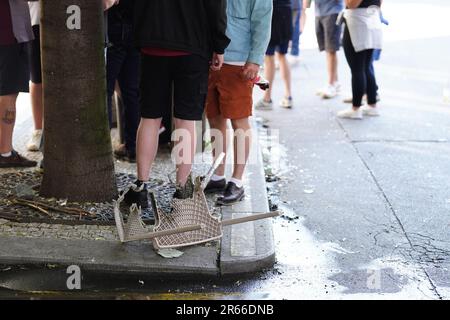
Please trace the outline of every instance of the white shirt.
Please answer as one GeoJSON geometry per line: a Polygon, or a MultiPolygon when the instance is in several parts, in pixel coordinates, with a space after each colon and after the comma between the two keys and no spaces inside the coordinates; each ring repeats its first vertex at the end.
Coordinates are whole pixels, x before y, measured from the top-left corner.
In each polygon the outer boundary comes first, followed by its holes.
{"type": "Polygon", "coordinates": [[[232,61],[225,61],[224,64],[235,66],[245,66],[246,64],[246,62],[232,61]]]}
{"type": "Polygon", "coordinates": [[[374,7],[365,8],[347,9],[344,14],[346,24],[349,30],[351,40],[356,52],[359,52],[370,49],[382,49],[383,36],[382,29],[382,23],[380,17],[380,11],[379,7],[373,6],[374,7]]]}
{"type": "Polygon", "coordinates": [[[39,25],[40,25],[41,12],[40,7],[40,1],[36,1],[38,2],[28,2],[28,4],[30,11],[32,26],[39,25]]]}

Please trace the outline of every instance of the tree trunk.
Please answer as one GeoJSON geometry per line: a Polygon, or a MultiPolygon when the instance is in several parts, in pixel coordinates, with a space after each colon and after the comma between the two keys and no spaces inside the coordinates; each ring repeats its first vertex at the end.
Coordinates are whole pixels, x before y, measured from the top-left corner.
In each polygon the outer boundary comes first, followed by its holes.
{"type": "Polygon", "coordinates": [[[103,13],[101,0],[42,0],[42,20],[41,24],[42,36],[43,82],[45,112],[44,175],[40,192],[42,196],[68,199],[72,201],[104,202],[112,200],[117,193],[106,104],[106,92],[103,13]],[[77,16],[73,8],[80,9],[80,28],[73,24],[77,16]]]}

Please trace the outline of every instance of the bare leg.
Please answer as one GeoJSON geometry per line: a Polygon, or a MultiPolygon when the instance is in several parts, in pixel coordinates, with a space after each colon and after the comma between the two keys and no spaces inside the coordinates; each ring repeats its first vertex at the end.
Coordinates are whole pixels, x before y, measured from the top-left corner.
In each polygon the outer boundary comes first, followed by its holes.
{"type": "Polygon", "coordinates": [[[269,89],[265,91],[264,98],[265,101],[267,102],[271,101],[272,95],[272,88],[275,77],[276,68],[275,65],[275,57],[266,55],[265,58],[265,79],[269,81],[270,85],[269,89]]]}
{"type": "MultiPolygon", "coordinates": [[[[215,161],[222,151],[226,154],[228,146],[227,124],[227,120],[220,115],[216,116],[218,117],[208,119],[211,129],[215,129],[221,131],[222,146],[218,146],[215,148],[213,148],[213,156],[215,161]],[[215,149],[219,147],[219,150],[215,149]]],[[[225,174],[225,166],[226,160],[225,157],[223,161],[215,171],[215,175],[224,176],[225,174]]]]}
{"type": "Polygon", "coordinates": [[[14,95],[0,96],[0,153],[8,153],[12,151],[13,147],[12,143],[14,124],[15,126],[16,112],[16,102],[18,94],[12,94],[14,95]]]}
{"type": "Polygon", "coordinates": [[[330,85],[334,85],[338,80],[338,64],[337,53],[335,52],[327,52],[327,67],[329,79],[328,80],[330,85]]]}
{"type": "Polygon", "coordinates": [[[283,79],[285,86],[285,96],[286,98],[291,97],[291,76],[290,67],[285,55],[276,54],[279,60],[281,75],[283,79]]]}
{"type": "Polygon", "coordinates": [[[154,119],[146,119],[142,118],[138,129],[137,138],[137,167],[138,179],[145,182],[149,179],[151,167],[153,163],[157,153],[159,140],[159,134],[158,134],[161,124],[162,118],[154,119]]]}
{"type": "Polygon", "coordinates": [[[42,90],[42,84],[38,84],[32,83],[30,85],[30,89],[31,103],[35,130],[42,130],[43,126],[43,111],[42,90]]]}
{"type": "Polygon", "coordinates": [[[233,178],[240,180],[242,179],[250,152],[251,145],[252,141],[252,132],[248,117],[243,119],[231,120],[235,135],[234,138],[234,163],[233,178]]]}
{"type": "Polygon", "coordinates": [[[176,142],[174,147],[176,151],[181,145],[180,151],[175,152],[175,157],[177,165],[177,184],[183,187],[186,183],[188,177],[191,172],[195,154],[196,150],[196,121],[186,120],[175,118],[175,125],[176,129],[180,131],[182,139],[176,142]]]}

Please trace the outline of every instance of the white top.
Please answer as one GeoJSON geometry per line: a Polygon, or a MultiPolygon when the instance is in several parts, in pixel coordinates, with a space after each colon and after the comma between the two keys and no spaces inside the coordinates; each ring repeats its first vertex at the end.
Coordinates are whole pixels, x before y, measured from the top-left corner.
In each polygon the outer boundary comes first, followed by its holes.
{"type": "Polygon", "coordinates": [[[382,49],[383,36],[382,29],[382,24],[380,16],[380,11],[379,7],[373,6],[374,7],[365,8],[347,9],[344,14],[346,24],[349,30],[351,40],[356,52],[359,52],[370,49],[382,49]]]}
{"type": "Polygon", "coordinates": [[[32,26],[39,25],[40,25],[41,12],[40,11],[40,1],[36,1],[38,2],[28,2],[28,4],[30,11],[32,26]]]}
{"type": "Polygon", "coordinates": [[[245,66],[246,62],[232,61],[225,61],[224,63],[228,65],[239,66],[245,66]]]}

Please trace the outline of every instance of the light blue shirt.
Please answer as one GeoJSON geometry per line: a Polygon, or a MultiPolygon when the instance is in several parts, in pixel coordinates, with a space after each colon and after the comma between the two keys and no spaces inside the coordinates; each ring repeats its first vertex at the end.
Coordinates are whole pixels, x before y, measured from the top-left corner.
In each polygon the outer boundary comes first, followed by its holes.
{"type": "Polygon", "coordinates": [[[315,15],[318,17],[327,16],[335,14],[339,14],[340,12],[344,10],[344,1],[342,0],[314,0],[315,2],[315,15]]]}
{"type": "Polygon", "coordinates": [[[264,61],[264,57],[271,37],[271,25],[273,6],[273,0],[227,0],[227,36],[232,40],[225,52],[225,62],[249,62],[262,65],[264,61]]]}

